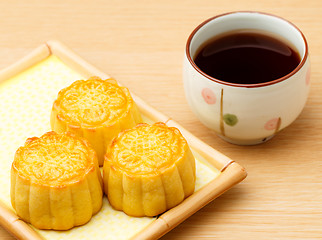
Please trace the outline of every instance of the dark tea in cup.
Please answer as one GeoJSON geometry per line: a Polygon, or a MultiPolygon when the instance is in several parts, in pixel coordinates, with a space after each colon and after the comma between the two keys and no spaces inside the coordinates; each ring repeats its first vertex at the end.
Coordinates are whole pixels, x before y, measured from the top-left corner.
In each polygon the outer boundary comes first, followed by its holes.
{"type": "Polygon", "coordinates": [[[295,25],[280,17],[265,13],[245,11],[220,14],[208,19],[197,26],[190,35],[187,41],[183,67],[183,75],[184,87],[187,100],[192,110],[202,123],[226,141],[242,145],[247,145],[263,143],[288,126],[298,117],[304,107],[309,92],[310,80],[310,64],[308,46],[307,42],[303,34],[295,25]]]}
{"type": "Polygon", "coordinates": [[[207,41],[198,49],[194,59],[195,64],[199,67],[201,71],[214,78],[227,82],[243,84],[253,84],[267,82],[283,77],[290,73],[299,65],[301,58],[297,50],[288,43],[285,39],[278,38],[263,32],[248,30],[238,30],[219,35],[207,41]]]}

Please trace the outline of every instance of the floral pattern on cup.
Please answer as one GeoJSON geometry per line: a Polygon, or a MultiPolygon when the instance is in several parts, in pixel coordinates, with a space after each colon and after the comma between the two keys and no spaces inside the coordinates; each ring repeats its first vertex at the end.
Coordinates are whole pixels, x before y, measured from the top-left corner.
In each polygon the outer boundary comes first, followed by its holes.
{"type": "Polygon", "coordinates": [[[232,126],[236,125],[238,121],[238,119],[236,115],[232,114],[226,114],[223,116],[223,120],[227,125],[232,126]]]}
{"type": "Polygon", "coordinates": [[[201,94],[207,104],[215,104],[216,102],[216,97],[214,93],[211,89],[207,88],[203,88],[201,92],[201,94]]]}
{"type": "Polygon", "coordinates": [[[263,127],[267,130],[272,131],[270,130],[275,130],[276,133],[279,130],[281,122],[281,118],[279,117],[277,118],[273,118],[266,122],[265,126],[263,127]]]}

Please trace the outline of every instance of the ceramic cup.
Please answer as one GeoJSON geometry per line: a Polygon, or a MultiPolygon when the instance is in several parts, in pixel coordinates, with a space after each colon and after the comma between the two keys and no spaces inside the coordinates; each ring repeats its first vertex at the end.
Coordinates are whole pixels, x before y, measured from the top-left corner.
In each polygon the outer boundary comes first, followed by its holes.
{"type": "Polygon", "coordinates": [[[298,117],[305,105],[309,91],[310,79],[310,66],[307,41],[301,31],[293,24],[279,17],[269,14],[257,12],[232,12],[213,17],[205,21],[195,28],[189,37],[186,46],[183,69],[184,88],[187,100],[192,110],[203,124],[215,132],[226,141],[241,145],[250,145],[265,142],[281,130],[289,125],[298,117]],[[240,84],[227,82],[211,77],[200,70],[193,60],[199,47],[208,40],[223,33],[242,29],[267,32],[285,39],[297,49],[301,59],[299,65],[290,73],[280,78],[268,82],[253,84],[240,84]]]}

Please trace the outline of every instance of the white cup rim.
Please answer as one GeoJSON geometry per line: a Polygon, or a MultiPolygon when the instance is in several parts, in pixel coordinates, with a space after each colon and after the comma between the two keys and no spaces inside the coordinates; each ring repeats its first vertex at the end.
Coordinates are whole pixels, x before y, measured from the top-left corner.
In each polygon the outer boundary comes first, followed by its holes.
{"type": "Polygon", "coordinates": [[[300,70],[304,64],[307,60],[308,56],[308,44],[306,39],[304,35],[300,29],[295,25],[291,22],[281,17],[268,13],[256,11],[236,11],[232,12],[229,12],[214,16],[206,20],[197,26],[192,32],[188,38],[186,45],[186,55],[191,65],[202,75],[208,79],[217,83],[229,86],[235,87],[250,88],[254,88],[267,86],[275,84],[283,81],[289,78],[300,70]],[[253,13],[265,15],[274,17],[282,20],[286,22],[296,29],[301,35],[305,45],[305,51],[303,56],[298,66],[289,73],[281,78],[275,79],[271,81],[260,83],[251,84],[247,84],[233,83],[220,80],[210,76],[202,71],[195,63],[191,56],[190,50],[190,46],[193,38],[198,31],[205,25],[215,19],[223,16],[237,13],[249,13],[253,14],[253,13]]]}

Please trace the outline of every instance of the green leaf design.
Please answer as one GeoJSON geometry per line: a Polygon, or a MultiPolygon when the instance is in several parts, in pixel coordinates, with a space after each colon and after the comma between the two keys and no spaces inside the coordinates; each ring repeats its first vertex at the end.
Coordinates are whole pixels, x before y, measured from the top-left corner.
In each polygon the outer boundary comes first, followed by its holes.
{"type": "Polygon", "coordinates": [[[238,123],[238,119],[236,115],[232,114],[226,114],[223,116],[223,120],[227,125],[232,126],[236,125],[238,123]]]}

